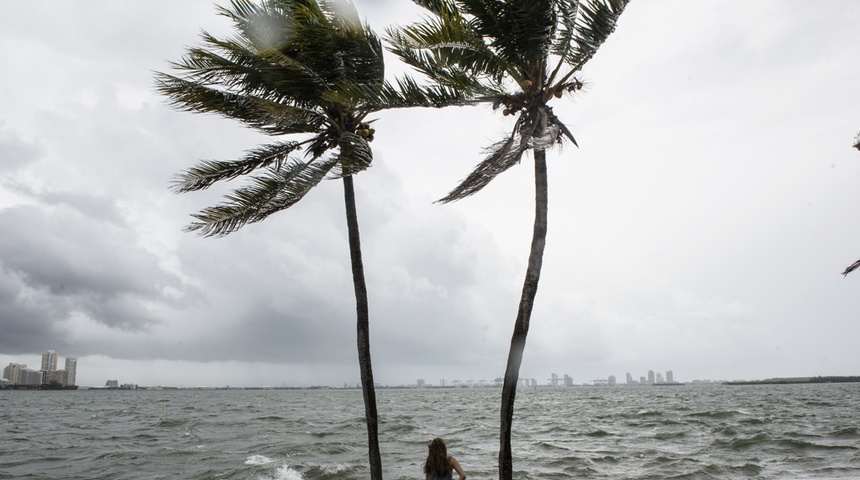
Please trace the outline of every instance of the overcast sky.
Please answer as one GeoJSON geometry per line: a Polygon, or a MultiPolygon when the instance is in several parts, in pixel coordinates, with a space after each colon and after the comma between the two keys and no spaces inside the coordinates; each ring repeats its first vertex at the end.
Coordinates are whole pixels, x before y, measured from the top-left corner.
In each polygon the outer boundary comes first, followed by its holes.
{"type": "MultiPolygon", "coordinates": [[[[677,381],[860,374],[860,271],[844,278],[839,273],[860,256],[860,153],[851,146],[860,124],[860,3],[853,1],[742,1],[634,0],[622,16],[616,31],[584,70],[585,90],[553,105],[580,143],[549,155],[550,218],[543,272],[521,374],[543,383],[552,373],[571,375],[576,383],[673,369],[677,381]]],[[[215,202],[235,184],[180,196],[167,191],[171,177],[202,159],[229,160],[268,140],[231,120],[174,111],[154,91],[153,71],[170,71],[168,63],[199,42],[199,31],[230,32],[211,0],[120,2],[112,0],[7,2],[0,21],[0,364],[25,363],[37,369],[44,350],[78,356],[78,385],[103,385],[108,378],[143,385],[338,385],[358,383],[354,306],[341,182],[325,181],[296,206],[220,240],[182,232],[192,213],[215,202]]],[[[433,205],[481,160],[482,149],[510,130],[511,122],[482,106],[453,109],[383,112],[377,115],[374,166],[356,177],[359,217],[370,302],[372,355],[376,381],[386,384],[492,379],[502,375],[527,257],[533,217],[533,174],[530,157],[475,196],[450,205],[433,205]]],[[[417,8],[406,0],[359,0],[356,6],[376,29],[416,19],[417,8]]],[[[387,57],[390,76],[405,69],[387,57]]]]}

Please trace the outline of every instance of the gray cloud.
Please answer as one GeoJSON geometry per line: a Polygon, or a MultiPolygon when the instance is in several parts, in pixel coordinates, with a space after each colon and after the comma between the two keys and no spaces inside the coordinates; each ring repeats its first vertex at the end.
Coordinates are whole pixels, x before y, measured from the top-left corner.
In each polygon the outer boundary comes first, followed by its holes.
{"type": "MultiPolygon", "coordinates": [[[[850,144],[856,132],[860,8],[850,1],[819,4],[771,2],[740,6],[633,1],[612,37],[588,66],[584,95],[558,103],[555,112],[569,123],[581,146],[550,154],[550,225],[544,268],[522,373],[543,381],[551,372],[571,374],[578,380],[672,368],[679,378],[836,374],[857,374],[857,278],[838,275],[860,253],[860,227],[852,219],[860,160],[850,144]]],[[[0,84],[0,360],[10,361],[51,348],[80,357],[82,383],[102,385],[106,377],[141,383],[332,384],[357,380],[354,303],[340,182],[326,181],[294,207],[222,239],[201,238],[181,232],[193,212],[217,202],[234,184],[178,196],[166,190],[171,177],[201,159],[230,159],[268,139],[224,119],[172,111],[153,93],[152,70],[163,70],[198,38],[199,29],[226,31],[210,0],[122,5],[102,0],[61,4],[49,10],[21,1],[0,18],[0,45],[9,73],[0,84]]],[[[495,377],[503,373],[531,233],[532,193],[530,158],[501,176],[477,196],[449,205],[433,205],[480,161],[482,149],[511,127],[485,107],[385,112],[377,114],[374,167],[356,177],[360,227],[370,297],[372,345],[377,380],[393,383],[495,377]]],[[[410,2],[363,2],[357,7],[380,29],[419,12],[410,2]]],[[[404,71],[392,58],[388,72],[404,71]]]]}
{"type": "Polygon", "coordinates": [[[42,157],[44,153],[44,147],[37,142],[25,140],[12,130],[6,127],[5,123],[0,119],[0,172],[8,172],[32,163],[36,161],[42,157]]]}

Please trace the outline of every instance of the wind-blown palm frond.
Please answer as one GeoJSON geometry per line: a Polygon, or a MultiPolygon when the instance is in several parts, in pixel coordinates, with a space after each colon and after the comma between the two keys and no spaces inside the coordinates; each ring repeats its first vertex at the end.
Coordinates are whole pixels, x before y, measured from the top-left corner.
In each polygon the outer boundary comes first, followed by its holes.
{"type": "Polygon", "coordinates": [[[203,161],[196,166],[187,170],[175,178],[172,185],[172,190],[177,193],[181,193],[202,190],[208,188],[218,181],[234,179],[242,175],[248,174],[260,168],[271,166],[276,170],[280,170],[282,165],[287,161],[288,155],[302,147],[300,142],[279,142],[278,143],[262,146],[250,151],[243,157],[235,161],[203,161]]]}
{"type": "Polygon", "coordinates": [[[587,61],[591,59],[610,34],[614,32],[617,20],[630,0],[594,0],[580,3],[578,20],[576,24],[576,34],[574,38],[577,48],[571,50],[570,54],[565,57],[566,62],[576,70],[582,67],[587,61]]]}
{"type": "Polygon", "coordinates": [[[517,126],[509,138],[490,147],[485,158],[465,180],[440,201],[447,202],[464,198],[478,191],[496,176],[518,162],[511,156],[538,145],[544,148],[562,138],[578,145],[571,130],[547,106],[552,99],[580,89],[583,84],[573,77],[593,55],[611,33],[628,0],[532,0],[527,2],[514,0],[412,0],[434,14],[423,22],[387,31],[391,51],[431,80],[429,87],[401,81],[396,92],[381,91],[374,97],[371,92],[353,89],[353,96],[373,99],[376,103],[426,105],[427,92],[442,87],[450,89],[444,101],[465,104],[491,102],[494,109],[504,106],[503,113],[519,116],[517,126]],[[539,142],[521,141],[524,125],[533,125],[531,133],[539,142]],[[413,86],[419,93],[404,94],[413,86]],[[512,82],[517,86],[513,91],[507,91],[512,82]]]}
{"type": "Polygon", "coordinates": [[[297,133],[307,133],[317,131],[326,122],[326,116],[309,108],[302,108],[258,97],[233,93],[206,86],[184,79],[165,74],[157,74],[157,90],[170,99],[172,105],[181,110],[202,113],[217,113],[229,118],[236,119],[265,133],[278,135],[297,133]]]}
{"type": "Polygon", "coordinates": [[[186,227],[186,231],[196,231],[205,236],[224,236],[237,230],[246,224],[258,222],[279,211],[286,209],[300,200],[327,175],[337,162],[336,157],[321,159],[304,162],[293,159],[290,163],[279,168],[272,167],[264,174],[251,177],[249,183],[225,196],[226,201],[212,207],[208,207],[192,216],[198,220],[186,227]]]}
{"type": "Polygon", "coordinates": [[[511,66],[501,57],[496,55],[458,12],[445,9],[438,19],[429,19],[426,23],[413,25],[397,29],[387,29],[388,40],[391,45],[390,50],[401,58],[404,62],[425,74],[436,82],[464,89],[480,87],[481,83],[489,81],[497,85],[511,66]]]}
{"type": "Polygon", "coordinates": [[[381,85],[356,84],[344,82],[335,90],[327,92],[324,97],[331,101],[355,105],[358,110],[373,111],[384,109],[418,107],[431,107],[440,108],[450,106],[478,103],[469,97],[461,90],[441,85],[419,85],[412,77],[402,77],[395,80],[393,84],[387,81],[381,85]]]}
{"type": "Polygon", "coordinates": [[[477,193],[487,185],[497,176],[520,162],[523,155],[529,147],[535,130],[535,125],[523,125],[524,121],[521,119],[513,133],[504,140],[496,143],[487,149],[487,154],[484,160],[454,189],[449,194],[436,202],[441,203],[449,203],[477,193]]]}
{"type": "Polygon", "coordinates": [[[490,2],[485,0],[461,0],[465,13],[474,17],[470,22],[481,37],[488,39],[495,52],[508,63],[521,69],[521,75],[527,78],[537,72],[529,72],[528,70],[540,68],[547,56],[556,22],[553,5],[557,0],[501,1],[490,2]]]}
{"type": "Polygon", "coordinates": [[[847,276],[850,273],[859,268],[860,268],[860,260],[858,260],[849,266],[842,272],[843,276],[847,276]]]}

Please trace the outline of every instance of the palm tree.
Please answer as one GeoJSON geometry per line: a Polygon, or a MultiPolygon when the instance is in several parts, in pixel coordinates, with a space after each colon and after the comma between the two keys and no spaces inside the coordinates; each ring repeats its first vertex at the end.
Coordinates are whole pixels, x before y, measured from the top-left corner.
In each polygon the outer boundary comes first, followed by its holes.
{"type": "Polygon", "coordinates": [[[305,133],[299,140],[275,141],[248,151],[243,157],[230,161],[204,161],[178,175],[171,188],[178,193],[203,190],[217,182],[251,174],[246,184],[226,196],[223,202],[197,212],[187,230],[206,236],[223,236],[294,205],[326,177],[342,179],[343,185],[357,316],[357,344],[368,437],[369,460],[372,480],[382,480],[382,468],[378,438],[377,409],[370,352],[368,304],[353,183],[353,176],[371,166],[372,154],[369,143],[375,134],[365,117],[375,109],[356,100],[332,99],[327,93],[343,84],[382,85],[384,75],[383,52],[379,38],[360,19],[351,4],[324,0],[283,0],[232,0],[228,8],[220,7],[218,12],[232,20],[237,34],[221,39],[204,32],[202,36],[203,46],[189,49],[180,61],[172,63],[179,76],[156,73],[157,88],[177,109],[199,113],[213,113],[237,120],[272,137],[305,133]],[[305,148],[304,158],[290,156],[305,148]]]}
{"type": "Polygon", "coordinates": [[[581,89],[582,83],[576,75],[612,32],[628,0],[413,0],[432,14],[425,21],[403,28],[387,30],[392,51],[408,64],[428,77],[436,87],[466,92],[473,102],[489,102],[494,109],[503,108],[503,114],[517,116],[512,132],[504,139],[490,146],[485,157],[469,175],[440,202],[445,203],[462,199],[479,191],[497,176],[519,162],[527,150],[533,150],[535,175],[535,218],[529,259],[509,352],[502,390],[499,463],[500,480],[512,479],[511,427],[518,377],[541,270],[547,230],[547,183],[546,150],[566,139],[577,144],[572,134],[553,112],[550,101],[581,89]]]}

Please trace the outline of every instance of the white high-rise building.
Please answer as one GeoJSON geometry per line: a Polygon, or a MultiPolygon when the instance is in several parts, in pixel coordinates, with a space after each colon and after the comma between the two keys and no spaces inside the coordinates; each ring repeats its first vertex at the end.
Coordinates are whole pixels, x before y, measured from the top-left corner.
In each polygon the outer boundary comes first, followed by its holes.
{"type": "Polygon", "coordinates": [[[67,378],[66,385],[71,386],[76,385],[76,375],[77,357],[73,356],[67,356],[65,360],[65,369],[67,373],[67,378]]]}
{"type": "Polygon", "coordinates": [[[26,364],[10,363],[3,371],[3,378],[5,378],[13,384],[19,384],[21,370],[27,368],[26,364]]]}
{"type": "Polygon", "coordinates": [[[672,370],[668,370],[666,373],[666,379],[667,383],[674,383],[673,371],[672,370]]]}
{"type": "Polygon", "coordinates": [[[42,355],[42,360],[41,371],[48,372],[57,370],[58,360],[58,356],[56,351],[52,350],[49,350],[42,355]]]}

